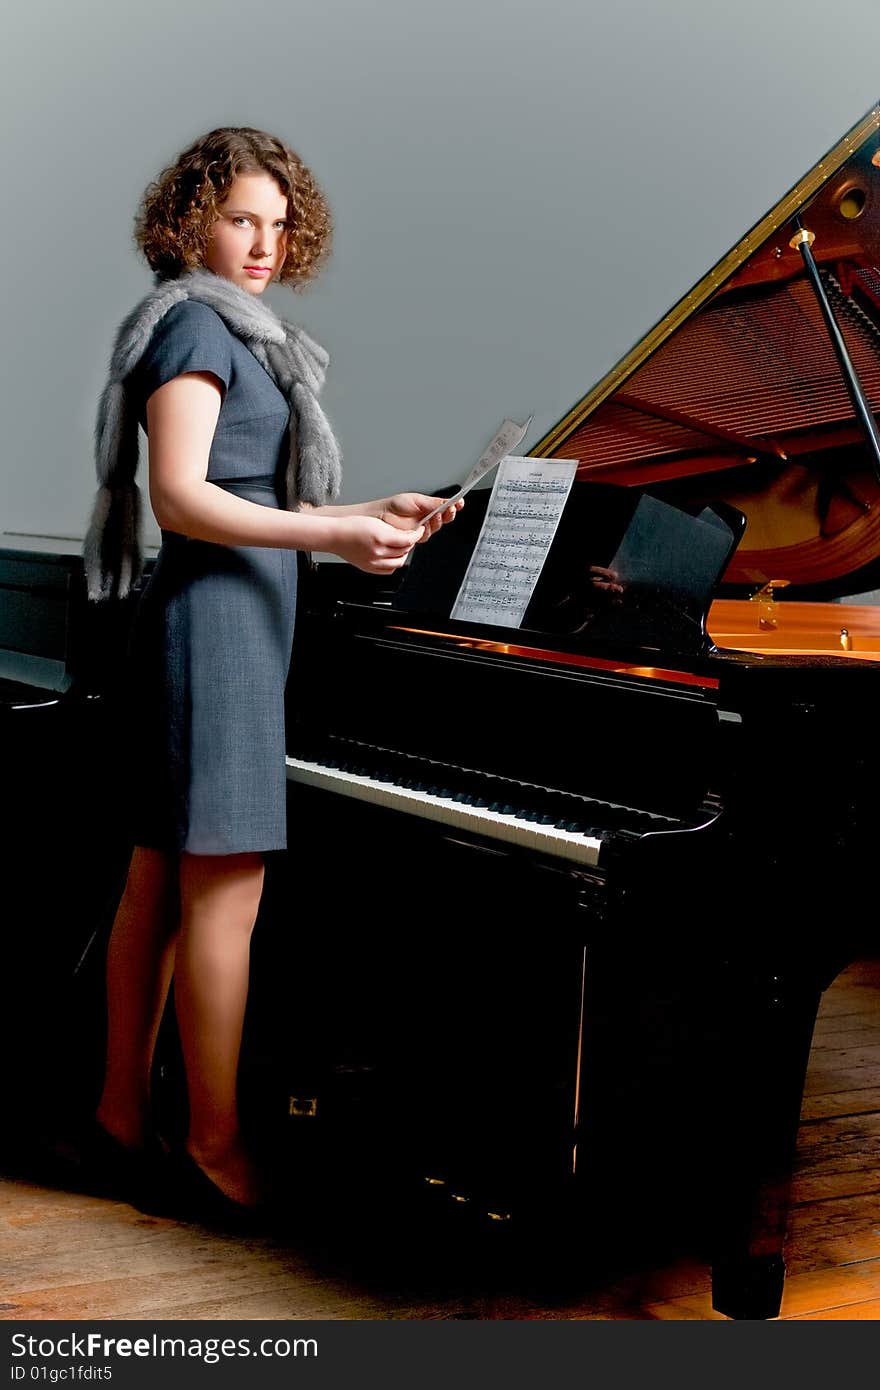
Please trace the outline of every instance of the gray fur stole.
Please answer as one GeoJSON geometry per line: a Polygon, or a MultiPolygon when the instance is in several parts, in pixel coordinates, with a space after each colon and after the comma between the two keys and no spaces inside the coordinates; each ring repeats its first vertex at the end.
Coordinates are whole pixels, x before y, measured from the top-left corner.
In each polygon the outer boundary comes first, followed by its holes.
{"type": "Polygon", "coordinates": [[[116,334],[107,382],[100,397],[95,430],[95,460],[99,486],[83,550],[89,599],[125,598],[142,573],[141,496],[135,478],[139,460],[139,421],[125,381],[146,350],[156,326],[172,306],[189,297],[211,306],[260,362],[290,403],[290,453],[286,476],[287,508],[295,511],[302,501],[318,506],[331,502],[339,493],[342,476],[341,453],[331,427],[318,401],[329,359],[325,350],[297,327],[279,318],[269,305],[216,273],[200,269],[171,280],[160,280],[123,321],[116,334]]]}

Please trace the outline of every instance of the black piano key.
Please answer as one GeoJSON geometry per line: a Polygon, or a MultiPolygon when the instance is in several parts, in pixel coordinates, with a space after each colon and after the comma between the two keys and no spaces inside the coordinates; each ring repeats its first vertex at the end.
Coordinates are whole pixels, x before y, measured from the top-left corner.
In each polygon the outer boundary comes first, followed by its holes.
{"type": "Polygon", "coordinates": [[[339,741],[339,745],[324,750],[313,760],[320,766],[461,805],[488,810],[490,814],[514,818],[527,824],[555,826],[569,834],[607,839],[606,832],[639,835],[647,831],[677,824],[673,818],[655,816],[636,809],[611,805],[591,798],[495,776],[478,769],[457,769],[409,755],[364,744],[339,741]]]}

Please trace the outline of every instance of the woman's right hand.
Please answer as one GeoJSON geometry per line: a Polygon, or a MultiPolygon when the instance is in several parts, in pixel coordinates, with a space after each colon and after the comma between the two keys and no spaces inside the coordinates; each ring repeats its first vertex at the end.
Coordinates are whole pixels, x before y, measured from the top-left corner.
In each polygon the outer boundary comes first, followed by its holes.
{"type": "Polygon", "coordinates": [[[390,574],[404,564],[413,546],[422,538],[424,527],[420,525],[406,530],[393,526],[373,516],[355,515],[335,519],[335,540],[331,551],[363,571],[376,574],[390,574]]]}

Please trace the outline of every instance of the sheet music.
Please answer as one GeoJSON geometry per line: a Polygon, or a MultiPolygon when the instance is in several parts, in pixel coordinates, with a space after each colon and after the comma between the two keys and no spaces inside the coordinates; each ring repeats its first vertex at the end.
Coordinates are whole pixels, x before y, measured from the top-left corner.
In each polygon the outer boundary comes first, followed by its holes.
{"type": "Polygon", "coordinates": [[[501,461],[480,534],[450,616],[454,619],[508,626],[520,626],[550,548],[578,466],[575,460],[556,462],[538,458],[507,456],[501,461]]]}
{"type": "Polygon", "coordinates": [[[534,417],[530,415],[523,426],[506,418],[503,423],[458,491],[444,501],[421,519],[421,524],[425,524],[441,511],[461,498],[488,472],[524,438],[534,417]]]}

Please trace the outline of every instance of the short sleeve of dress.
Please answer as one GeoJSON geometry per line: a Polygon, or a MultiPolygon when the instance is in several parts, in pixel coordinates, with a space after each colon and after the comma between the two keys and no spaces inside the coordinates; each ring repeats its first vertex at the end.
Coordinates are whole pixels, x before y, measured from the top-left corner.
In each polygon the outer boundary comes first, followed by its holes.
{"type": "Polygon", "coordinates": [[[208,305],[185,299],[172,307],[159,322],[143,355],[132,374],[139,398],[144,403],[155,390],[179,375],[191,372],[208,372],[220,379],[224,396],[232,375],[232,361],[230,335],[221,318],[208,305]]]}

